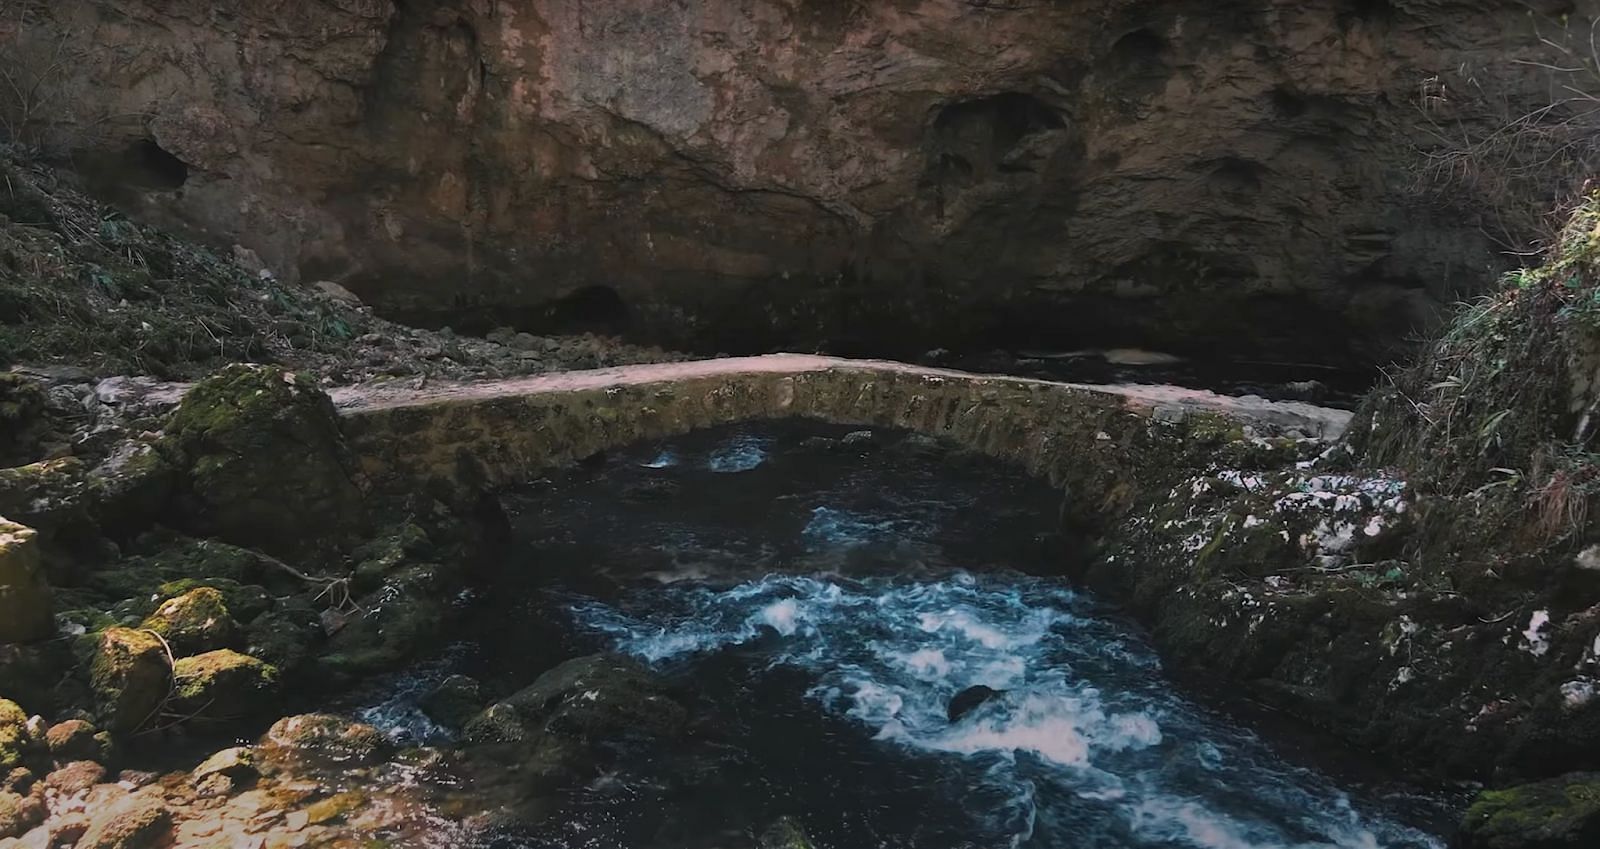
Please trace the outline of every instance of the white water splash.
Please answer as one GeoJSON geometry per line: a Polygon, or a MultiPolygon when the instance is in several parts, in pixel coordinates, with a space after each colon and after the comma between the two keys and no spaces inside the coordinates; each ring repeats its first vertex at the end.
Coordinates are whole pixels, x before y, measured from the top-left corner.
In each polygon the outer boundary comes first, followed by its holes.
{"type": "Polygon", "coordinates": [[[1095,615],[1087,602],[1059,584],[1024,577],[955,575],[936,581],[773,576],[728,587],[657,587],[631,604],[580,603],[573,608],[578,624],[613,637],[617,648],[651,661],[686,661],[775,632],[769,663],[808,670],[816,682],[808,693],[822,711],[859,723],[877,740],[915,757],[962,759],[988,787],[986,809],[971,810],[987,830],[1008,834],[1010,846],[1061,845],[1084,805],[1095,806],[1118,837],[1106,845],[1227,849],[1440,849],[1443,844],[1419,832],[1353,811],[1346,797],[1321,776],[1281,763],[1260,741],[1178,698],[1161,678],[1153,654],[1121,628],[1095,615]],[[954,695],[977,684],[1002,692],[952,725],[946,710],[954,695]]]}

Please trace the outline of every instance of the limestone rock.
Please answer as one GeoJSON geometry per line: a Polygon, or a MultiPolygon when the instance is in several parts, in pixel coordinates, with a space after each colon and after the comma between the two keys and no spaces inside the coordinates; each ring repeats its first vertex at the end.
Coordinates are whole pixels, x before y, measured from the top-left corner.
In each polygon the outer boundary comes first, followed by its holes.
{"type": "Polygon", "coordinates": [[[308,759],[319,759],[342,764],[362,765],[380,762],[388,753],[391,747],[387,738],[374,727],[330,714],[303,714],[284,718],[276,722],[261,739],[260,757],[282,763],[308,759]]]}
{"type": "Polygon", "coordinates": [[[160,449],[185,473],[180,500],[183,523],[197,532],[281,555],[291,555],[357,532],[364,523],[363,502],[331,402],[309,377],[270,367],[234,365],[195,385],[172,416],[160,449]]]}
{"type": "Polygon", "coordinates": [[[33,530],[0,518],[0,643],[18,643],[38,641],[51,637],[55,632],[51,592],[44,577],[39,555],[37,536],[33,530]]]}
{"type": "Polygon", "coordinates": [[[1465,814],[1458,843],[1461,849],[1581,849],[1600,845],[1600,773],[1573,773],[1554,779],[1498,790],[1483,791],[1465,814]]]}
{"type": "MultiPolygon", "coordinates": [[[[1549,102],[1547,66],[1564,58],[1537,39],[1587,36],[1582,4],[1536,4],[1552,20],[1533,27],[1520,3],[1266,3],[1257,15],[1196,15],[1118,0],[1090,4],[942,2],[854,4],[737,0],[710,6],[637,0],[509,0],[493,4],[306,3],[213,17],[203,0],[138,0],[114,33],[79,25],[72,6],[41,16],[39,39],[81,58],[46,79],[41,102],[64,104],[62,135],[103,161],[143,148],[187,166],[175,174],[129,175],[115,186],[168,220],[204,221],[213,238],[240,241],[246,266],[314,280],[348,268],[339,281],[382,310],[492,325],[511,313],[582,326],[623,322],[660,337],[726,340],[722,347],[764,348],[869,338],[914,351],[955,338],[1137,338],[1238,352],[1343,356],[1386,346],[1435,304],[1422,290],[1461,292],[1496,258],[1495,243],[1455,209],[1486,208],[1474,184],[1415,192],[1416,140],[1442,121],[1474,140],[1549,102]],[[129,44],[149,51],[148,85],[127,86],[119,58],[129,44]],[[463,226],[472,227],[473,274],[461,274],[463,226]],[[1492,66],[1503,72],[1461,80],[1447,69],[1492,66]],[[171,191],[193,169],[203,190],[171,191]],[[379,187],[366,177],[378,169],[397,175],[379,187]]],[[[127,12],[122,0],[86,0],[91,16],[127,12]]]]}
{"type": "Polygon", "coordinates": [[[144,793],[136,793],[128,796],[98,811],[94,811],[87,830],[76,845],[76,849],[149,849],[159,844],[171,826],[171,814],[158,797],[144,793]]]}
{"type": "Polygon", "coordinates": [[[270,707],[278,686],[278,673],[275,668],[256,658],[227,649],[222,649],[179,659],[173,666],[173,709],[184,715],[195,715],[218,719],[231,719],[256,714],[270,707]]]}
{"type": "Polygon", "coordinates": [[[24,795],[11,792],[0,792],[0,841],[25,834],[45,820],[47,812],[42,796],[38,794],[24,795]]]}
{"type": "Polygon", "coordinates": [[[107,755],[107,738],[89,722],[77,719],[63,721],[50,727],[46,734],[46,740],[51,756],[58,761],[104,761],[107,755]]]}
{"type": "Polygon", "coordinates": [[[230,614],[222,593],[213,587],[200,587],[163,602],[144,622],[142,627],[160,634],[176,653],[184,654],[204,652],[234,645],[239,640],[239,627],[230,614]]]}
{"type": "Polygon", "coordinates": [[[44,783],[48,788],[62,795],[73,795],[87,790],[104,781],[107,773],[105,767],[93,761],[85,760],[69,762],[59,767],[46,776],[44,783]]]}
{"type": "Polygon", "coordinates": [[[234,747],[217,752],[209,757],[190,773],[191,782],[198,784],[211,777],[221,775],[236,780],[248,779],[258,774],[255,762],[254,750],[250,747],[234,747]]]}
{"type": "Polygon", "coordinates": [[[114,626],[101,635],[90,669],[91,685],[95,693],[101,717],[110,731],[121,734],[135,730],[152,718],[168,696],[172,675],[168,652],[159,637],[149,632],[114,626]]]}

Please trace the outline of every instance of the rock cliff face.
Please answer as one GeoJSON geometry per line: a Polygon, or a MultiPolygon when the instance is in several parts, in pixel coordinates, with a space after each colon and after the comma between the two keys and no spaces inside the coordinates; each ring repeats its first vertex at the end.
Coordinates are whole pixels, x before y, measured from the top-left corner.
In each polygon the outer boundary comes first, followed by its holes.
{"type": "Polygon", "coordinates": [[[600,324],[690,348],[734,350],[821,345],[842,353],[900,354],[959,344],[1124,345],[1334,361],[1375,357],[1462,289],[1486,281],[1497,256],[1473,197],[1416,191],[1426,154],[1549,101],[1549,72],[1516,61],[1550,59],[1538,36],[1588,30],[1572,2],[1463,0],[905,0],[867,3],[814,0],[289,0],[76,0],[35,6],[0,36],[44,81],[10,129],[72,159],[94,186],[153,217],[252,248],[279,277],[336,280],[389,314],[458,326],[600,324]]]}

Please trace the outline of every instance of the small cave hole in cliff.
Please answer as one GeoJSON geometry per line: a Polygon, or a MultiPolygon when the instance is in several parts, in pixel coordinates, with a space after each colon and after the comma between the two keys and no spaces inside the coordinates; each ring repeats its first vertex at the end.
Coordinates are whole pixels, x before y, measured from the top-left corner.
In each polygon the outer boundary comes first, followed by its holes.
{"type": "Polygon", "coordinates": [[[120,204],[136,203],[142,195],[152,192],[171,192],[182,188],[190,178],[190,165],[151,139],[139,139],[118,150],[102,152],[80,152],[74,156],[76,167],[90,190],[120,204]]]}
{"type": "Polygon", "coordinates": [[[624,329],[628,321],[629,311],[626,304],[616,289],[602,285],[592,285],[581,288],[550,304],[545,310],[546,322],[551,326],[567,331],[615,332],[624,329]]]}
{"type": "Polygon", "coordinates": [[[1388,0],[1349,0],[1349,17],[1364,21],[1375,21],[1384,20],[1394,17],[1396,9],[1393,3],[1388,0]]]}
{"type": "Polygon", "coordinates": [[[942,138],[951,141],[980,141],[979,136],[986,134],[995,151],[1005,151],[1029,135],[1065,127],[1065,122],[1057,111],[1036,97],[1021,92],[1006,92],[987,97],[950,104],[941,109],[934,123],[935,132],[942,138]]]}
{"type": "Polygon", "coordinates": [[[1117,62],[1125,66],[1148,68],[1164,64],[1164,58],[1168,48],[1167,41],[1149,28],[1141,28],[1123,35],[1113,46],[1112,55],[1117,62]]]}

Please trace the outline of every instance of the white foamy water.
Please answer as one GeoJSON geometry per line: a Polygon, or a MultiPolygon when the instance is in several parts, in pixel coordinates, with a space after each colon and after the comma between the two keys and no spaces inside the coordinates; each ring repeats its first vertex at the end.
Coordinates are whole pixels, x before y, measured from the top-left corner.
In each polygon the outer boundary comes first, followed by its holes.
{"type": "Polygon", "coordinates": [[[767,460],[767,441],[758,437],[743,435],[712,452],[707,461],[708,468],[712,471],[722,473],[732,473],[748,471],[757,468],[767,460]]]}
{"type": "MultiPolygon", "coordinates": [[[[1154,656],[1133,633],[1097,614],[1092,605],[1059,583],[1012,574],[972,575],[957,572],[936,579],[773,576],[724,587],[688,582],[654,588],[613,604],[582,600],[571,607],[578,626],[606,635],[618,650],[680,670],[735,646],[758,646],[769,666],[803,670],[813,681],[805,697],[816,710],[860,726],[889,756],[945,760],[984,789],[965,801],[977,832],[993,834],[1013,846],[1194,847],[1198,849],[1440,849],[1439,840],[1375,815],[1361,813],[1330,779],[1280,760],[1261,740],[1173,693],[1154,656]],[[976,684],[1002,692],[952,725],[946,715],[951,698],[976,684]]],[[[859,540],[856,524],[831,522],[829,529],[840,545],[859,540]]]]}

